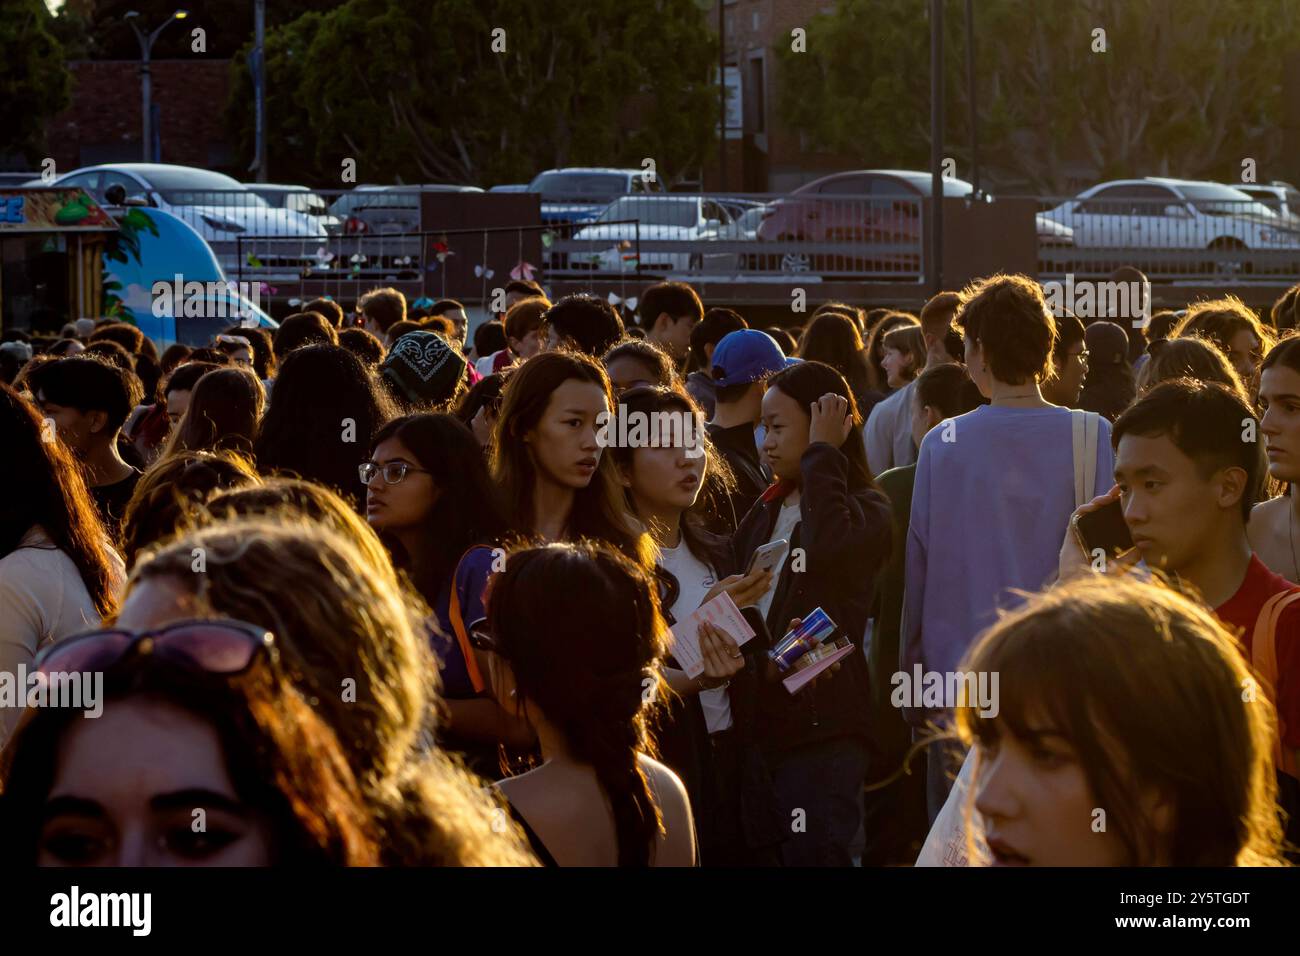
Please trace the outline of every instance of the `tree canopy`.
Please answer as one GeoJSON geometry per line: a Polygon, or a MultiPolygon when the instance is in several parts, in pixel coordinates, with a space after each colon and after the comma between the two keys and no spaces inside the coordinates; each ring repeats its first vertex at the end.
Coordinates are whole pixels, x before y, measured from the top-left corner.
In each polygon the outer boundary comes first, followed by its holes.
{"type": "MultiPolygon", "coordinates": [[[[1300,6],[1290,0],[1073,0],[1069,3],[980,0],[974,5],[981,164],[996,167],[1003,178],[1045,192],[1067,192],[1070,169],[1085,166],[1101,178],[1158,174],[1224,180],[1238,178],[1244,158],[1255,158],[1261,173],[1282,156],[1283,74],[1288,57],[1300,43],[1300,6]]],[[[778,43],[780,117],[818,148],[857,157],[866,165],[926,168],[929,161],[929,0],[839,0],[833,12],[816,16],[808,26],[806,54],[778,43]]],[[[959,176],[969,171],[969,90],[966,83],[964,2],[945,0],[946,153],[957,159],[959,176]]]]}
{"type": "Polygon", "coordinates": [[[51,31],[53,19],[42,0],[0,0],[0,60],[5,66],[0,84],[0,122],[4,131],[0,143],[0,154],[22,156],[29,163],[36,164],[45,153],[44,129],[47,121],[67,106],[70,98],[71,77],[65,65],[62,47],[51,31]]]}
{"type": "MultiPolygon", "coordinates": [[[[697,167],[716,146],[712,76],[716,42],[694,0],[586,0],[579,4],[525,4],[509,0],[434,0],[420,5],[394,0],[353,0],[326,12],[308,12],[267,34],[269,154],[273,179],[280,168],[322,186],[339,185],[343,159],[356,159],[358,182],[444,182],[483,185],[526,181],[538,170],[561,165],[622,163],[638,167],[649,157],[665,179],[697,167]]],[[[253,132],[252,86],[241,55],[229,112],[246,150],[251,152],[253,132]]]]}

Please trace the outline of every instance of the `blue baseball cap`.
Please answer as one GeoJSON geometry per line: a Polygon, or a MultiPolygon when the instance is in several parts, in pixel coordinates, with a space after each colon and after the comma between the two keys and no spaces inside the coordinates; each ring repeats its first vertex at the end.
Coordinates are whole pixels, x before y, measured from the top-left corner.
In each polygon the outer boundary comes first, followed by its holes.
{"type": "Polygon", "coordinates": [[[723,387],[740,384],[747,384],[764,379],[801,361],[796,358],[787,358],[775,340],[763,331],[754,329],[741,329],[730,333],[723,337],[714,348],[711,374],[716,386],[723,387]]]}

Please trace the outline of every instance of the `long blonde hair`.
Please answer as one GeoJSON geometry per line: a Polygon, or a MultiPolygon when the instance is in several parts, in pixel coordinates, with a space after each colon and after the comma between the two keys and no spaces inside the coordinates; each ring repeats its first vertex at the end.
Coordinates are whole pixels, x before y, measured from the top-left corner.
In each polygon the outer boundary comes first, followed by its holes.
{"type": "MultiPolygon", "coordinates": [[[[1207,609],[1165,584],[1091,575],[1030,598],[1025,606],[1001,619],[977,644],[960,670],[999,674],[1001,691],[996,717],[981,716],[979,705],[967,700],[956,712],[958,728],[966,742],[991,742],[1002,729],[1027,740],[1029,727],[1049,726],[1073,746],[1098,806],[1112,810],[1107,819],[1128,852],[1131,865],[1216,866],[1283,865],[1273,754],[1277,731],[1276,714],[1242,656],[1239,645],[1207,609]],[[1167,827],[1161,827],[1143,810],[1153,792],[1171,810],[1167,827]]],[[[973,813],[973,787],[965,812],[973,813]]]]}
{"type": "Polygon", "coordinates": [[[235,618],[260,625],[276,635],[286,672],[335,732],[383,833],[387,863],[527,865],[529,858],[513,832],[500,826],[496,807],[468,775],[432,745],[439,672],[422,628],[423,607],[399,581],[378,540],[371,549],[334,525],[309,519],[287,508],[272,517],[237,517],[190,533],[140,559],[127,590],[144,580],[165,576],[194,593],[200,615],[235,618]]]}

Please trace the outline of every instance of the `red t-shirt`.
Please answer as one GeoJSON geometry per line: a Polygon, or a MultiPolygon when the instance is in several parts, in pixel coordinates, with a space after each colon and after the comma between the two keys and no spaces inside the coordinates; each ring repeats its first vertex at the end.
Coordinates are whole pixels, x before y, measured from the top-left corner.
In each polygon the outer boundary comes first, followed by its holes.
{"type": "MultiPolygon", "coordinates": [[[[1278,683],[1276,704],[1283,727],[1283,745],[1292,749],[1300,749],[1300,601],[1284,609],[1277,626],[1275,644],[1277,659],[1278,683]]],[[[1297,588],[1290,581],[1270,571],[1253,553],[1245,578],[1235,594],[1215,610],[1215,614],[1241,642],[1246,660],[1251,661],[1251,644],[1257,620],[1264,605],[1273,595],[1297,588]]]]}

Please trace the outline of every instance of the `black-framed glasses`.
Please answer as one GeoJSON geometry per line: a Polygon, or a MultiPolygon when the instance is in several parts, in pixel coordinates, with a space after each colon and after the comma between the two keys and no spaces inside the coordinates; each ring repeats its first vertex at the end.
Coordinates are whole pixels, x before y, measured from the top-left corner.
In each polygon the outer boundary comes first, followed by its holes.
{"type": "Polygon", "coordinates": [[[47,675],[57,672],[103,672],[130,655],[148,656],[200,672],[224,676],[233,676],[246,672],[262,652],[272,659],[278,655],[273,635],[264,628],[243,621],[194,619],[176,622],[161,628],[143,631],[115,628],[107,628],[75,635],[46,648],[35,659],[37,671],[47,675]]]}
{"type": "Polygon", "coordinates": [[[386,484],[394,485],[402,481],[408,473],[416,473],[429,474],[427,470],[418,468],[405,462],[391,462],[381,465],[372,461],[366,461],[359,466],[359,474],[361,482],[368,487],[372,483],[376,475],[382,475],[386,484]]]}

